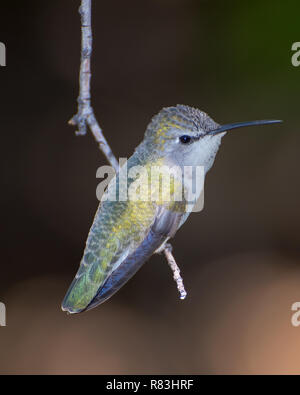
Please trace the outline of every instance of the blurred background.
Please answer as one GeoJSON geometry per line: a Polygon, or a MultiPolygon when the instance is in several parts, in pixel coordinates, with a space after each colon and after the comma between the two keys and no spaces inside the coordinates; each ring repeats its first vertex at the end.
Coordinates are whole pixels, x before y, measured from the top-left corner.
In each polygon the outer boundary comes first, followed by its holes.
{"type": "Polygon", "coordinates": [[[95,113],[116,156],[129,157],[142,138],[148,122],[162,107],[179,103],[191,105],[205,111],[219,123],[269,118],[284,119],[283,125],[245,129],[230,133],[224,140],[213,167],[206,180],[204,211],[192,215],[173,240],[174,252],[183,274],[188,296],[184,302],[180,300],[170,270],[163,257],[155,255],[110,301],[87,313],[69,317],[60,310],[60,303],[79,265],[88,231],[98,204],[95,193],[98,182],[95,170],[105,162],[91,135],[76,137],[67,122],[76,111],[80,47],[79,1],[0,1],[0,39],[7,47],[7,67],[0,67],[0,105],[2,160],[2,217],[0,299],[7,307],[7,326],[0,328],[0,373],[157,374],[300,373],[300,328],[291,325],[291,305],[300,300],[300,256],[299,101],[300,69],[291,65],[292,43],[300,40],[299,1],[217,1],[209,0],[93,1],[94,41],[92,91],[95,113]]]}

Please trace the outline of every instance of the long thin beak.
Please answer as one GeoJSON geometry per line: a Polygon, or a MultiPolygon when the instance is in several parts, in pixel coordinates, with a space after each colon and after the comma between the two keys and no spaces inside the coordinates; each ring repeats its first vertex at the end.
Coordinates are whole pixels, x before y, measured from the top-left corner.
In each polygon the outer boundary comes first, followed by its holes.
{"type": "Polygon", "coordinates": [[[214,135],[230,130],[234,129],[239,128],[250,126],[263,125],[276,123],[280,123],[283,121],[281,120],[255,120],[257,121],[241,122],[235,123],[222,125],[218,128],[207,133],[209,135],[214,135]]]}

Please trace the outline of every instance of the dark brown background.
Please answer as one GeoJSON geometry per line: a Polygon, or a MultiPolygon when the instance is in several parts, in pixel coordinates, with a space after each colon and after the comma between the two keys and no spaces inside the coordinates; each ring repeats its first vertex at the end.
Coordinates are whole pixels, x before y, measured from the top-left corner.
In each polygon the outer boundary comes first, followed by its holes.
{"type": "Polygon", "coordinates": [[[171,0],[94,2],[93,106],[116,156],[129,156],[140,141],[150,118],[164,106],[180,103],[192,105],[206,111],[219,123],[265,118],[283,118],[284,125],[239,130],[226,137],[206,182],[204,212],[192,215],[173,241],[176,258],[182,269],[189,297],[180,302],[169,268],[162,257],[154,256],[127,285],[105,304],[85,314],[70,317],[60,311],[60,304],[79,263],[87,234],[98,203],[95,194],[97,184],[96,169],[105,163],[91,136],[76,137],[67,122],[76,110],[80,43],[79,1],[56,1],[0,1],[0,40],[7,46],[7,67],[0,68],[0,105],[2,162],[2,231],[0,299],[7,307],[7,327],[0,328],[0,373],[300,373],[300,329],[291,325],[291,304],[300,300],[299,123],[299,97],[300,69],[291,65],[291,44],[300,40],[299,1],[180,1],[171,0]]]}

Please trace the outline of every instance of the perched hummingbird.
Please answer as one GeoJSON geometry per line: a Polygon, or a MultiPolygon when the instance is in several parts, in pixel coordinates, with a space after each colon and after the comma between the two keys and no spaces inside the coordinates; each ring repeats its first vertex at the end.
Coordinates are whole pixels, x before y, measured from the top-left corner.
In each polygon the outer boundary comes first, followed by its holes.
{"type": "MultiPolygon", "coordinates": [[[[100,203],[87,239],[85,250],[77,273],[68,291],[62,304],[62,309],[70,313],[77,313],[91,309],[104,302],[122,287],[150,257],[154,253],[162,250],[168,239],[174,236],[176,232],[186,220],[192,210],[186,210],[186,197],[181,201],[164,199],[160,194],[156,194],[156,199],[145,199],[145,193],[149,198],[149,192],[147,187],[143,193],[143,184],[139,191],[143,198],[122,200],[118,199],[102,199],[100,203]]],[[[180,169],[186,166],[203,166],[205,175],[212,166],[222,138],[228,130],[248,126],[260,125],[281,122],[276,120],[266,120],[236,123],[220,126],[203,111],[184,105],[178,105],[173,107],[163,108],[152,120],[146,130],[144,139],[126,163],[126,174],[123,166],[109,184],[107,190],[107,197],[113,192],[120,191],[122,180],[127,177],[127,191],[135,180],[127,176],[134,166],[143,166],[150,178],[150,169],[162,166],[170,168],[177,165],[180,169]]],[[[177,188],[189,189],[192,185],[184,180],[181,184],[175,177],[170,185],[170,192],[173,196],[177,188]]],[[[152,189],[150,194],[152,198],[152,189]]]]}

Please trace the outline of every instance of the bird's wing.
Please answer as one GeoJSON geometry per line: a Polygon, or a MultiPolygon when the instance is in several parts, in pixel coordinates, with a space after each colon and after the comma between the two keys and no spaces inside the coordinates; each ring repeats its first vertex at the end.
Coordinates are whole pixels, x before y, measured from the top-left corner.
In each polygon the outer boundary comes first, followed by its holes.
{"type": "MultiPolygon", "coordinates": [[[[104,217],[110,210],[101,210],[96,216],[88,238],[87,244],[79,270],[68,291],[62,305],[62,309],[71,313],[76,313],[92,308],[105,301],[129,280],[142,265],[168,238],[173,236],[178,228],[182,217],[182,212],[169,210],[163,206],[149,205],[143,207],[142,220],[145,221],[145,210],[149,211],[147,216],[149,225],[140,227],[146,231],[132,233],[128,230],[139,226],[139,219],[137,211],[131,217],[136,223],[130,223],[128,228],[123,222],[119,231],[115,233],[115,228],[118,224],[116,218],[122,219],[122,213],[115,209],[111,210],[116,217],[106,221],[104,217]]],[[[141,208],[135,206],[134,210],[141,212],[141,208]]],[[[128,207],[125,215],[128,222],[128,207]]]]}
{"type": "Polygon", "coordinates": [[[89,310],[97,306],[107,300],[123,286],[139,269],[151,256],[166,240],[174,235],[180,224],[182,213],[172,211],[160,206],[158,215],[144,240],[130,255],[126,257],[108,277],[99,289],[95,297],[87,307],[86,310],[89,310]]]}

